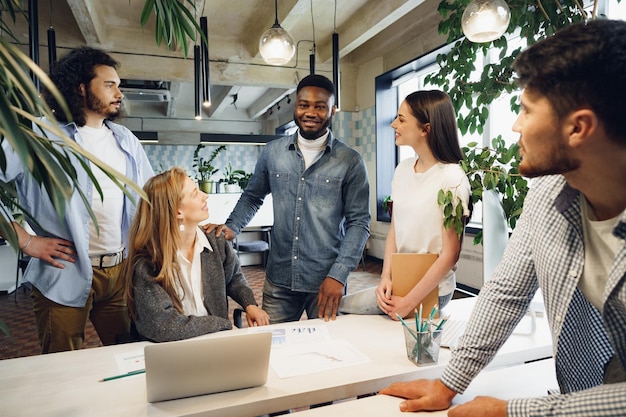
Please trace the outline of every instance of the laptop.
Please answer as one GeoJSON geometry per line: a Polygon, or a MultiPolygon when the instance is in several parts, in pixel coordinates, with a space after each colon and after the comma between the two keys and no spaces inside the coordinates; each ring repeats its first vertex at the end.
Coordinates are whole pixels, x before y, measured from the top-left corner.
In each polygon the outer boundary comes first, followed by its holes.
{"type": "Polygon", "coordinates": [[[199,338],[146,345],[144,349],[147,396],[147,402],[154,402],[260,386],[265,384],[267,380],[272,336],[271,332],[250,333],[206,338],[199,338]]]}

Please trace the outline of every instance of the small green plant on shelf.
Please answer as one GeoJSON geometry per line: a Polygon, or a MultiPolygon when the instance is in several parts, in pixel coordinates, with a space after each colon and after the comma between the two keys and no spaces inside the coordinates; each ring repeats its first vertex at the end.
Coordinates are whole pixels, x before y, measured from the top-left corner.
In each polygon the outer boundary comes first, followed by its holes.
{"type": "Polygon", "coordinates": [[[224,189],[225,187],[226,192],[236,192],[241,190],[240,182],[246,175],[245,171],[241,170],[234,170],[230,162],[223,170],[224,174],[222,179],[219,181],[225,184],[224,189]]]}
{"type": "Polygon", "coordinates": [[[245,171],[241,170],[234,170],[230,162],[224,169],[224,175],[221,182],[228,184],[233,184],[231,185],[239,184],[239,181],[246,175],[245,171]]]}
{"type": "Polygon", "coordinates": [[[238,181],[238,184],[240,188],[242,191],[246,189],[251,178],[253,174],[252,172],[244,172],[244,173],[238,181]]]}
{"type": "Polygon", "coordinates": [[[388,195],[383,199],[382,204],[383,211],[389,215],[390,217],[392,216],[393,206],[393,201],[390,195],[388,195]]]}
{"type": "Polygon", "coordinates": [[[219,170],[213,164],[216,157],[227,148],[225,145],[222,145],[213,150],[213,151],[208,159],[204,159],[200,154],[200,150],[207,146],[203,144],[199,144],[196,148],[193,154],[193,163],[192,167],[196,169],[196,180],[199,182],[203,182],[210,181],[211,177],[219,170]]]}

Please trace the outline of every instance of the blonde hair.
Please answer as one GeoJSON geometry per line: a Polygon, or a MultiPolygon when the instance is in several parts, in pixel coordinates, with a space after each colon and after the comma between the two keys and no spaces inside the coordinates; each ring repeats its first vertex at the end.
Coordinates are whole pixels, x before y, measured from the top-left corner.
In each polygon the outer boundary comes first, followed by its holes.
{"type": "Polygon", "coordinates": [[[177,283],[180,278],[180,267],[177,261],[177,252],[180,245],[180,234],[178,221],[176,215],[183,196],[183,188],[187,175],[183,169],[174,167],[153,177],[147,181],[143,189],[147,193],[148,201],[140,199],[130,230],[129,239],[128,258],[122,273],[125,280],[125,290],[128,308],[131,318],[135,318],[133,275],[137,264],[141,262],[146,262],[154,267],[155,281],[161,285],[170,297],[176,310],[183,314],[182,304],[177,293],[177,283]]]}

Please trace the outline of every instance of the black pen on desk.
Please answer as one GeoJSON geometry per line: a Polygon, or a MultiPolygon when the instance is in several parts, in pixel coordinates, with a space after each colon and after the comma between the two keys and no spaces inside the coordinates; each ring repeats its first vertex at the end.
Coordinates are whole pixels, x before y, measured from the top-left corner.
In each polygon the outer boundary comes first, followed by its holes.
{"type": "Polygon", "coordinates": [[[139,370],[131,371],[127,373],[109,377],[104,378],[99,380],[99,382],[104,382],[108,381],[122,378],[134,375],[142,374],[145,373],[145,369],[141,369],[139,370]]]}

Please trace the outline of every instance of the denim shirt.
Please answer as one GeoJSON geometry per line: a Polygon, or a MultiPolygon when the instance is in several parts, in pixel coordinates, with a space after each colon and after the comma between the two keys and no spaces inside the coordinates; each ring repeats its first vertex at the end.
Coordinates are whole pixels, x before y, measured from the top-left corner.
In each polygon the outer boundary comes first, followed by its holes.
{"type": "Polygon", "coordinates": [[[369,184],[364,160],[358,152],[338,140],[330,132],[328,142],[322,156],[306,170],[303,156],[297,145],[297,133],[292,136],[275,140],[266,145],[257,162],[254,175],[225,224],[237,234],[247,225],[262,204],[266,195],[271,193],[273,200],[274,223],[271,238],[271,247],[265,276],[275,285],[299,292],[317,293],[322,282],[328,275],[345,285],[348,275],[358,264],[369,233],[370,216],[369,211],[369,184]]]}
{"type": "MultiPolygon", "coordinates": [[[[38,236],[63,238],[74,243],[77,256],[76,263],[56,259],[66,267],[61,269],[37,258],[30,259],[24,278],[35,286],[47,298],[57,303],[72,307],[84,307],[90,292],[93,272],[88,253],[90,231],[89,227],[90,217],[84,202],[77,191],[66,202],[64,218],[60,219],[47,194],[24,167],[8,142],[4,139],[2,147],[7,159],[7,169],[0,176],[4,181],[16,180],[20,203],[38,223],[28,222],[38,236]]],[[[126,176],[141,186],[154,174],[144,150],[136,137],[125,127],[109,121],[105,121],[126,158],[126,176]]],[[[94,189],[92,181],[75,156],[71,155],[72,164],[76,170],[78,185],[83,192],[87,202],[91,202],[94,189]]],[[[125,195],[121,227],[123,240],[128,239],[128,232],[136,207],[125,195]]],[[[74,139],[79,145],[83,145],[83,140],[74,122],[60,126],[69,137],[74,139]]],[[[61,140],[48,132],[46,132],[52,142],[61,140]]],[[[139,197],[132,192],[135,202],[139,197]]]]}

